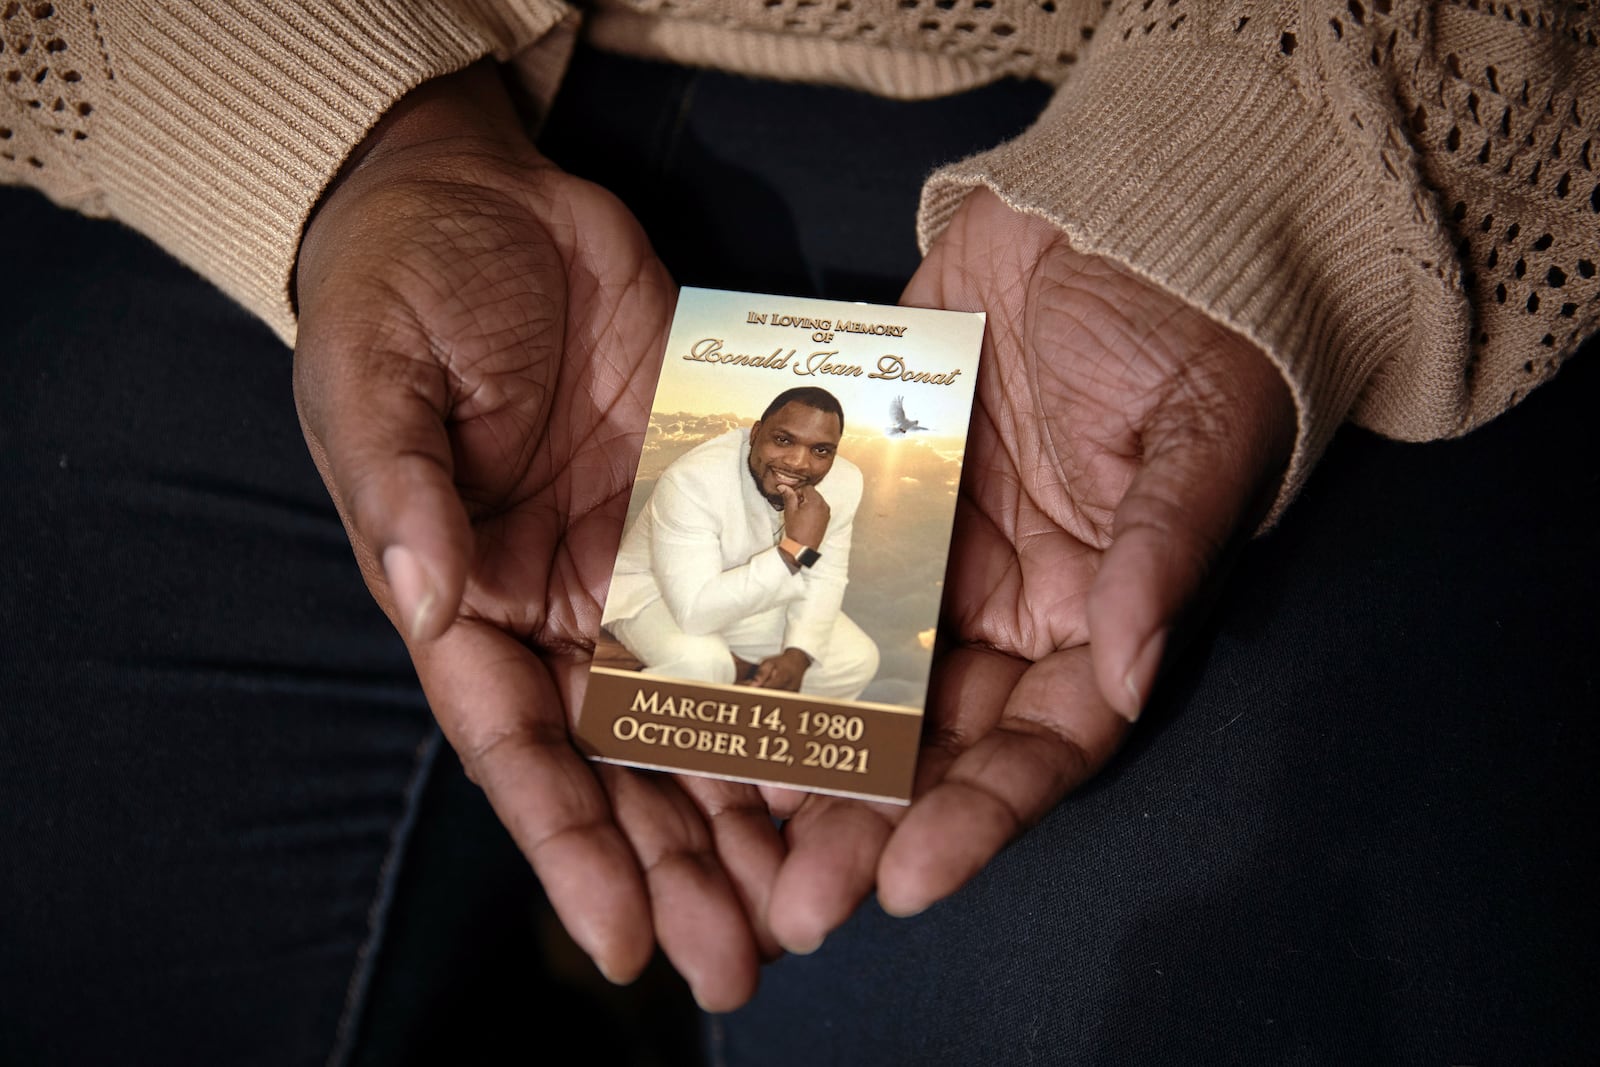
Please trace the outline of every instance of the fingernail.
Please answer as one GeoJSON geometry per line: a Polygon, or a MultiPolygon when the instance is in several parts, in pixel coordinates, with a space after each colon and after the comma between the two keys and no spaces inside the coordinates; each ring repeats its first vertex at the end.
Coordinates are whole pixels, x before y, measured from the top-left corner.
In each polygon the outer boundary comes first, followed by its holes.
{"type": "Polygon", "coordinates": [[[385,576],[393,593],[400,616],[405,622],[407,632],[412,640],[419,640],[437,604],[437,596],[431,580],[413,552],[401,545],[394,545],[385,550],[382,560],[385,576]]]}
{"type": "Polygon", "coordinates": [[[891,907],[883,904],[880,899],[880,905],[886,913],[892,917],[900,919],[908,919],[918,915],[927,909],[927,904],[920,904],[912,906],[901,906],[891,907]]]}
{"type": "Polygon", "coordinates": [[[622,980],[608,969],[606,965],[598,959],[593,959],[597,969],[606,980],[613,985],[618,986],[624,986],[630,983],[622,980]]]}
{"type": "Polygon", "coordinates": [[[1115,709],[1131,723],[1137,721],[1151,689],[1164,652],[1167,635],[1166,630],[1159,630],[1148,638],[1134,659],[1133,663],[1124,680],[1124,685],[1130,697],[1129,704],[1115,709]]]}
{"type": "Polygon", "coordinates": [[[785,948],[793,955],[809,955],[817,951],[825,941],[825,935],[817,935],[814,940],[808,940],[803,942],[787,944],[785,948]]]}

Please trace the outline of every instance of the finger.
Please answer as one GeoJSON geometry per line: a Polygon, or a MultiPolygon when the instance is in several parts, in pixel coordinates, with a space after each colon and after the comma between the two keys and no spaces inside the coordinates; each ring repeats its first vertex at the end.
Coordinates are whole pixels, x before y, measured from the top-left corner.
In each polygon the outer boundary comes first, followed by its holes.
{"type": "Polygon", "coordinates": [[[792,953],[808,954],[818,949],[828,934],[844,922],[872,889],[876,865],[894,824],[905,810],[897,806],[814,794],[808,797],[785,826],[788,851],[773,886],[766,921],[778,943],[792,953]]]}
{"type": "Polygon", "coordinates": [[[1099,696],[1088,650],[1081,646],[1050,655],[1023,671],[1006,701],[999,723],[958,754],[936,785],[918,797],[887,843],[877,871],[879,901],[889,914],[914,915],[960,888],[1014,838],[1041,818],[1070,790],[1089,778],[1114,753],[1128,726],[1099,696]]]}
{"type": "Polygon", "coordinates": [[[771,816],[778,819],[788,819],[795,813],[810,794],[802,790],[779,786],[764,785],[758,788],[771,816]]]}
{"type": "Polygon", "coordinates": [[[672,777],[601,765],[598,770],[609,792],[616,817],[644,871],[655,932],[662,949],[689,987],[699,1005],[709,1012],[730,1011],[746,1002],[755,990],[759,965],[758,948],[745,908],[713,846],[712,833],[701,813],[672,777]]]}
{"type": "Polygon", "coordinates": [[[755,687],[766,687],[771,680],[775,670],[770,661],[764,661],[757,667],[750,680],[749,684],[755,687]]]}
{"type": "Polygon", "coordinates": [[[1272,499],[1292,444],[1295,417],[1288,392],[1273,365],[1247,342],[1229,334],[1207,358],[1185,369],[1191,383],[1173,391],[1151,416],[1145,432],[1143,461],[1115,512],[1112,540],[1090,592],[1087,615],[1096,674],[1104,699],[1132,722],[1147,701],[1163,657],[1174,644],[1173,636],[1203,599],[1231,553],[1250,533],[1272,499]]]}
{"type": "Polygon", "coordinates": [[[783,502],[783,510],[787,512],[797,507],[799,503],[799,497],[793,488],[786,485],[779,485],[778,490],[780,496],[783,502]]]}
{"type": "Polygon", "coordinates": [[[539,878],[557,914],[572,937],[608,979],[622,984],[641,973],[654,952],[654,932],[644,880],[630,845],[615,824],[608,799],[591,765],[571,746],[562,702],[549,672],[530,651],[506,633],[474,620],[463,620],[415,654],[417,673],[440,726],[539,878]]]}
{"type": "Polygon", "coordinates": [[[774,820],[761,790],[752,785],[683,775],[676,780],[701,811],[711,829],[717,856],[740,898],[762,958],[770,960],[781,954],[781,947],[765,923],[771,892],[786,851],[780,830],[774,820]]]}
{"type": "Polygon", "coordinates": [[[1030,665],[1026,660],[986,648],[960,645],[939,652],[930,693],[931,698],[917,762],[917,777],[913,797],[921,797],[942,781],[955,761],[979,739],[999,726],[1007,700],[1030,665]]]}
{"type": "MultiPolygon", "coordinates": [[[[908,809],[901,805],[876,804],[812,795],[796,808],[786,828],[789,850],[773,893],[767,921],[782,944],[792,952],[813,952],[830,932],[843,923],[873,888],[886,842],[908,809]]],[[[1005,699],[1026,666],[1022,660],[987,651],[959,647],[941,661],[932,689],[933,701],[925,727],[913,796],[921,796],[943,777],[956,757],[999,721],[1005,699]]]]}
{"type": "MultiPolygon", "coordinates": [[[[964,752],[999,726],[1007,699],[1030,664],[1022,658],[975,646],[956,646],[942,651],[937,659],[917,765],[913,809],[936,787],[964,752]]],[[[879,883],[879,903],[891,914],[910,915],[926,906],[919,901],[909,907],[894,890],[887,897],[879,883]]],[[[881,855],[872,877],[879,878],[882,867],[881,855]]]]}
{"type": "Polygon", "coordinates": [[[452,453],[444,421],[448,400],[442,370],[412,355],[371,348],[351,348],[312,324],[296,352],[295,393],[307,442],[342,516],[369,583],[380,578],[393,602],[385,605],[398,629],[413,643],[435,639],[455,619],[470,562],[471,526],[453,481],[452,453]]]}

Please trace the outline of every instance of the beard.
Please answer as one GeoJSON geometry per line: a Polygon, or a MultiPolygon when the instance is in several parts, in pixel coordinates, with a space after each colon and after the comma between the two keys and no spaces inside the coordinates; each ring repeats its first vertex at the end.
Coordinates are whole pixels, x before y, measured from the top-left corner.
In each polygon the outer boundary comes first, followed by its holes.
{"type": "Polygon", "coordinates": [[[781,494],[775,493],[769,494],[764,488],[762,478],[756,467],[755,457],[753,449],[747,454],[746,469],[759,494],[765,499],[774,510],[782,511],[784,506],[781,494]]]}

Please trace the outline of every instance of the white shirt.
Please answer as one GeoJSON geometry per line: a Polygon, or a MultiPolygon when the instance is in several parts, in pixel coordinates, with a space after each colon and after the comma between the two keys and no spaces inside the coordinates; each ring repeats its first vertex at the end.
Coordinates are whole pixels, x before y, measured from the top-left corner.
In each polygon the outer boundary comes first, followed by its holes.
{"type": "Polygon", "coordinates": [[[815,566],[792,573],[776,547],[783,530],[783,516],[760,493],[749,470],[749,430],[739,428],[697,446],[673,462],[662,474],[647,503],[622,540],[602,623],[631,618],[652,602],[662,599],[684,633],[712,634],[762,612],[786,606],[785,647],[797,648],[822,661],[847,583],[853,522],[863,491],[862,473],[853,463],[839,456],[817,488],[830,507],[830,519],[815,566]]]}

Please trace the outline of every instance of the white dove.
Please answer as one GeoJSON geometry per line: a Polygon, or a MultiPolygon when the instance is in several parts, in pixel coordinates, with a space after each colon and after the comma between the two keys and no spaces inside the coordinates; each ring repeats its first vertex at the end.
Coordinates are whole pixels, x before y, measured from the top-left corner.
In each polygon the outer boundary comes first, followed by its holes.
{"type": "Polygon", "coordinates": [[[892,402],[890,413],[891,424],[887,431],[888,435],[895,436],[915,431],[927,431],[932,429],[922,425],[920,421],[908,419],[905,413],[902,397],[896,396],[892,402]]]}

